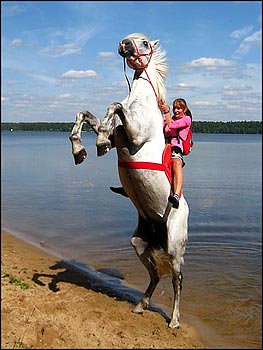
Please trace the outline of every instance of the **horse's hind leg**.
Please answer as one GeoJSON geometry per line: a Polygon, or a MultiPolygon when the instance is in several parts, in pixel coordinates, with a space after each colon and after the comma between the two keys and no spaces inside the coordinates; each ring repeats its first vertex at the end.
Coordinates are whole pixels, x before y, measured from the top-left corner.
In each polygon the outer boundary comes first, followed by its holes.
{"type": "Polygon", "coordinates": [[[150,276],[150,282],[147,289],[144,294],[143,298],[137,305],[132,312],[139,313],[143,313],[144,309],[149,306],[150,299],[160,279],[158,272],[156,263],[147,242],[143,240],[142,235],[144,229],[150,229],[149,224],[148,226],[147,221],[140,217],[139,219],[139,223],[134,235],[131,240],[131,243],[135,250],[137,255],[141,261],[148,271],[150,276]]]}
{"type": "Polygon", "coordinates": [[[133,237],[131,241],[132,244],[137,254],[141,261],[148,271],[150,276],[150,282],[147,289],[146,290],[142,299],[136,306],[133,311],[135,313],[143,313],[144,309],[146,309],[149,305],[150,299],[160,279],[155,261],[151,254],[150,249],[148,248],[141,254],[139,256],[138,251],[145,245],[146,241],[145,243],[141,238],[137,237],[133,237]]]}
{"type": "Polygon", "coordinates": [[[182,288],[182,282],[183,276],[180,270],[180,263],[175,263],[177,264],[173,264],[172,273],[172,281],[174,293],[174,300],[172,316],[169,326],[171,328],[179,328],[179,318],[180,314],[179,312],[180,296],[182,288]]]}

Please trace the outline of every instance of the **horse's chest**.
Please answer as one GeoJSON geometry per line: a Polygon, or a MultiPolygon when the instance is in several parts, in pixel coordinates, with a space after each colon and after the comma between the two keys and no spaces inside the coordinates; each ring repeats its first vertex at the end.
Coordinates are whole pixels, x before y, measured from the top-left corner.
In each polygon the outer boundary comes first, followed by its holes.
{"type": "Polygon", "coordinates": [[[130,142],[123,127],[118,131],[115,136],[115,143],[118,154],[119,159],[127,159],[127,157],[129,158],[135,155],[141,147],[142,146],[135,145],[130,142]]]}

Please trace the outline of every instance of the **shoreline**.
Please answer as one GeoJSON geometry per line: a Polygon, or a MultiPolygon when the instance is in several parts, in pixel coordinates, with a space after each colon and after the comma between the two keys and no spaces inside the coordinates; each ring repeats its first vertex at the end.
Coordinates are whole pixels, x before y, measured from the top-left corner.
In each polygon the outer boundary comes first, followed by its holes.
{"type": "MultiPolygon", "coordinates": [[[[201,342],[201,336],[193,326],[181,320],[181,327],[177,330],[168,328],[166,318],[159,308],[152,307],[140,315],[132,313],[135,301],[129,293],[129,288],[124,286],[124,290],[116,291],[111,283],[111,276],[103,280],[96,280],[91,271],[84,271],[33,245],[2,229],[1,233],[2,253],[1,275],[2,293],[1,316],[2,320],[1,327],[1,349],[13,348],[56,349],[75,348],[83,349],[94,348],[183,348],[187,349],[198,348],[203,349],[208,347],[201,342]]],[[[137,298],[141,296],[140,291],[137,298]]]]}

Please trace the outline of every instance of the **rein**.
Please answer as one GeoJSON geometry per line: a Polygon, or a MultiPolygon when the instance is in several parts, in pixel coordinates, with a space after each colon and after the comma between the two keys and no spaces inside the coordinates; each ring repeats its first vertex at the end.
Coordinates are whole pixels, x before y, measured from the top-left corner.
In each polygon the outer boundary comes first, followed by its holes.
{"type": "Polygon", "coordinates": [[[126,59],[124,58],[123,57],[124,67],[124,71],[126,80],[129,88],[129,93],[131,90],[131,86],[128,78],[126,72],[126,61],[125,63],[126,59]]]}

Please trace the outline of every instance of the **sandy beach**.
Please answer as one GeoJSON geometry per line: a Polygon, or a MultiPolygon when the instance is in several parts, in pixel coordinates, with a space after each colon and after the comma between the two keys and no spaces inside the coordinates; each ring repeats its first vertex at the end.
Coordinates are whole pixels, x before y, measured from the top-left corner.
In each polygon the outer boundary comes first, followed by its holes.
{"type": "Polygon", "coordinates": [[[26,349],[50,349],[129,348],[181,348],[185,349],[208,348],[201,342],[201,338],[196,329],[189,324],[182,322],[179,330],[168,329],[167,320],[159,313],[147,309],[142,316],[132,313],[133,305],[130,301],[122,300],[103,289],[96,290],[93,285],[93,281],[89,280],[82,272],[40,249],[2,230],[1,235],[2,248],[1,255],[1,349],[21,348],[26,349]]]}

